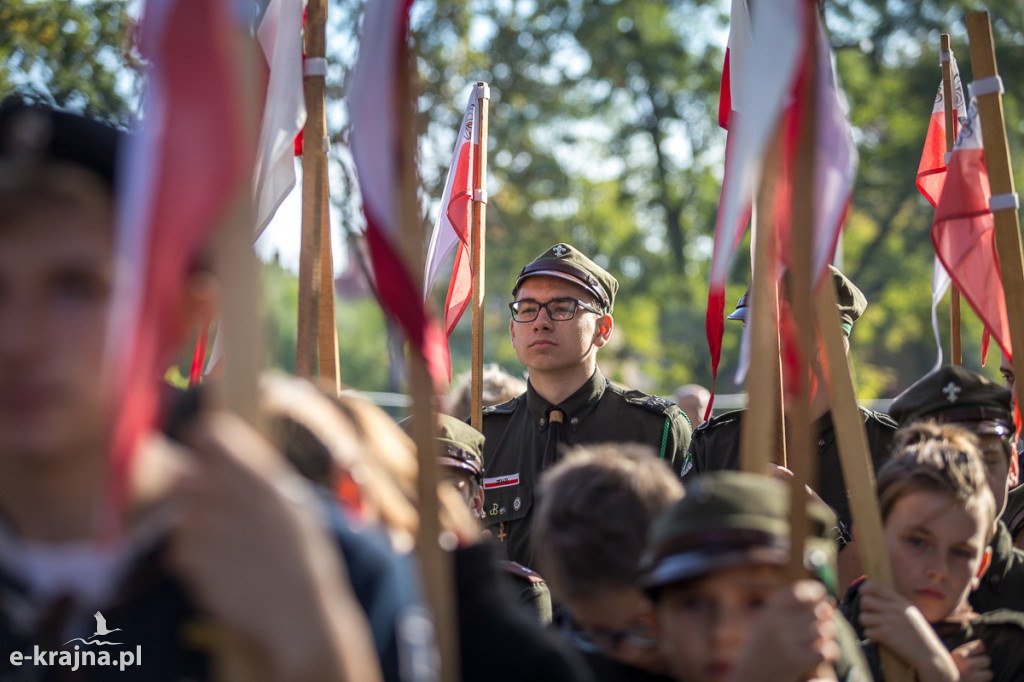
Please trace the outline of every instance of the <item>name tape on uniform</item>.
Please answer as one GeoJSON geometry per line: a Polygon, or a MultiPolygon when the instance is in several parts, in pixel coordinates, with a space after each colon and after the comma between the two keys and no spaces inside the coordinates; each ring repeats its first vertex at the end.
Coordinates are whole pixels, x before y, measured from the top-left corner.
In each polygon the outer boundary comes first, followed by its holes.
{"type": "Polygon", "coordinates": [[[519,473],[509,475],[483,479],[483,486],[485,490],[500,488],[518,485],[520,481],[519,473]]]}

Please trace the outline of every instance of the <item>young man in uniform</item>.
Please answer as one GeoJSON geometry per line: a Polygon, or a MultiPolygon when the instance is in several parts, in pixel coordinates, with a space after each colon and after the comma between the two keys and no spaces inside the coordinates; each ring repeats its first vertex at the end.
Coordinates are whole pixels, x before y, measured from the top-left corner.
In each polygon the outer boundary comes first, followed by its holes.
{"type": "Polygon", "coordinates": [[[534,501],[534,489],[540,472],[558,461],[565,446],[602,442],[637,442],[653,447],[659,458],[678,472],[682,468],[691,430],[686,418],[676,405],[661,398],[614,385],[601,373],[596,360],[598,350],[609,342],[613,328],[612,310],[618,283],[610,274],[572,246],[561,243],[550,248],[521,270],[513,288],[510,328],[511,341],[520,362],[529,369],[527,392],[506,403],[484,409],[482,430],[485,436],[484,522],[501,546],[501,556],[533,568],[530,527],[534,501]]]}
{"type": "MultiPolygon", "coordinates": [[[[842,473],[826,387],[819,384],[811,404],[819,461],[818,483],[812,487],[835,512],[846,540],[850,539],[846,532],[851,522],[851,517],[845,482],[842,473]]],[[[689,452],[692,457],[693,470],[687,473],[688,477],[708,471],[739,469],[742,420],[745,410],[739,410],[714,417],[695,430],[689,452]]],[[[830,265],[830,275],[837,292],[838,310],[845,339],[845,348],[849,353],[849,336],[856,321],[865,312],[867,300],[861,291],[837,269],[830,265]]],[[[876,471],[888,458],[897,424],[887,415],[862,408],[861,414],[866,432],[873,464],[876,471]]],[[[744,295],[740,300],[736,310],[729,318],[746,322],[749,311],[747,304],[748,296],[744,295]]]]}
{"type": "Polygon", "coordinates": [[[970,605],[980,614],[1002,608],[1024,611],[1024,553],[1013,546],[1013,538],[1001,517],[1006,507],[1007,491],[1019,483],[1020,474],[1013,446],[1013,416],[1010,390],[960,366],[943,366],[915,382],[893,401],[889,411],[902,427],[923,420],[955,424],[974,434],[979,442],[988,485],[994,497],[997,522],[991,544],[992,552],[991,563],[979,586],[970,596],[970,605]]]}

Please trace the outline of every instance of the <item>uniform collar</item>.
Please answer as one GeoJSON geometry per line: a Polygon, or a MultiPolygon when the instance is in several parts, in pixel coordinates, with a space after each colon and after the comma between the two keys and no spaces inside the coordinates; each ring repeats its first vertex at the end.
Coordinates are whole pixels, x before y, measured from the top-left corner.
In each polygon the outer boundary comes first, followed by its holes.
{"type": "Polygon", "coordinates": [[[565,423],[567,428],[575,432],[585,418],[596,406],[601,399],[609,383],[597,367],[594,372],[591,376],[578,390],[558,405],[554,405],[538,394],[528,379],[527,386],[527,406],[531,416],[541,432],[545,432],[548,424],[547,413],[554,407],[565,413],[565,423]]]}

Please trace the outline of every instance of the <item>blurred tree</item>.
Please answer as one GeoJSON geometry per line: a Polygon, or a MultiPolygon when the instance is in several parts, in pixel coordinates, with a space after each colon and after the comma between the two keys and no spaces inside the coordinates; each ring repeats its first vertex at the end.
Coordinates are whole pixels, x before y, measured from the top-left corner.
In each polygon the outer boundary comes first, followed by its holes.
{"type": "Polygon", "coordinates": [[[90,2],[59,0],[4,0],[0,9],[0,93],[16,93],[26,98],[41,99],[68,108],[124,124],[128,122],[135,93],[134,72],[126,66],[131,48],[129,38],[131,27],[124,0],[94,0],[90,2]]]}

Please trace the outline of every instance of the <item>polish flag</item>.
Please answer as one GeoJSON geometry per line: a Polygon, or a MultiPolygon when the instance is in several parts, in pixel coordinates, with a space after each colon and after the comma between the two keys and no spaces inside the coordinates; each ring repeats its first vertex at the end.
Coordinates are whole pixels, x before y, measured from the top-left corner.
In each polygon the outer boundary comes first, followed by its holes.
{"type": "Polygon", "coordinates": [[[255,221],[254,239],[259,237],[284,199],[295,185],[294,140],[305,124],[306,114],[303,87],[303,0],[270,0],[257,31],[258,41],[269,72],[261,122],[254,173],[255,221]]]}
{"type": "Polygon", "coordinates": [[[746,230],[750,216],[755,186],[772,136],[789,102],[790,93],[797,76],[802,43],[799,20],[805,0],[780,0],[770,8],[760,9],[765,3],[755,4],[752,12],[745,0],[733,0],[727,64],[723,76],[720,98],[719,122],[728,126],[725,169],[717,217],[710,277],[706,325],[713,377],[712,394],[705,417],[711,414],[724,330],[725,285],[731,259],[746,230]],[[758,112],[746,117],[744,112],[758,112]]]}
{"type": "MultiPolygon", "coordinates": [[[[946,174],[946,155],[947,151],[944,88],[940,81],[932,111],[925,142],[917,174],[917,187],[922,195],[935,207],[939,200],[946,174]]],[[[950,65],[951,69],[954,124],[953,139],[958,136],[960,125],[960,118],[964,116],[966,110],[963,90],[957,62],[950,49],[950,65]]]]}
{"type": "Polygon", "coordinates": [[[445,340],[439,327],[429,316],[415,281],[421,276],[408,271],[401,256],[398,206],[395,200],[395,191],[399,178],[401,154],[412,152],[400,148],[397,93],[404,91],[398,84],[399,61],[404,55],[404,43],[407,39],[411,0],[376,0],[366,4],[359,55],[353,74],[349,98],[351,129],[351,149],[363,198],[363,207],[367,222],[366,233],[379,301],[387,313],[399,323],[415,352],[422,355],[435,382],[441,383],[446,375],[444,364],[445,340]]]}
{"type": "Polygon", "coordinates": [[[983,323],[986,330],[998,343],[1005,357],[1011,357],[1011,348],[1004,294],[995,242],[995,223],[989,204],[991,193],[984,156],[981,128],[976,101],[972,99],[949,161],[945,182],[935,213],[931,234],[937,256],[955,284],[983,323]]]}
{"type": "MultiPolygon", "coordinates": [[[[476,175],[476,156],[479,152],[479,133],[475,124],[479,104],[478,87],[473,87],[455,146],[441,201],[441,208],[433,229],[425,265],[424,300],[428,297],[446,257],[458,245],[458,249],[445,303],[444,328],[446,337],[449,338],[469,304],[472,287],[472,259],[470,249],[470,233],[473,189],[478,185],[476,175]]],[[[451,375],[450,357],[446,345],[445,361],[449,379],[451,375]]]]}
{"type": "Polygon", "coordinates": [[[153,427],[157,414],[159,380],[186,335],[181,312],[183,288],[209,237],[225,217],[227,210],[240,196],[249,196],[255,140],[244,139],[245,123],[256,103],[245,103],[239,48],[246,36],[232,0],[147,0],[141,20],[141,51],[150,64],[140,128],[129,140],[121,166],[124,170],[119,179],[116,236],[117,264],[105,361],[112,379],[117,418],[112,435],[111,512],[121,511],[129,466],[140,438],[153,427]]]}
{"type": "MultiPolygon", "coordinates": [[[[917,175],[917,188],[933,207],[937,205],[946,177],[946,156],[947,152],[944,84],[940,82],[931,115],[917,175]]],[[[950,285],[951,279],[936,255],[933,268],[932,297],[932,324],[937,350],[936,364],[933,369],[937,369],[943,364],[943,351],[941,343],[938,322],[938,306],[950,285]]],[[[950,63],[952,86],[954,139],[959,135],[960,119],[966,114],[966,105],[957,62],[950,49],[950,63]]]]}

